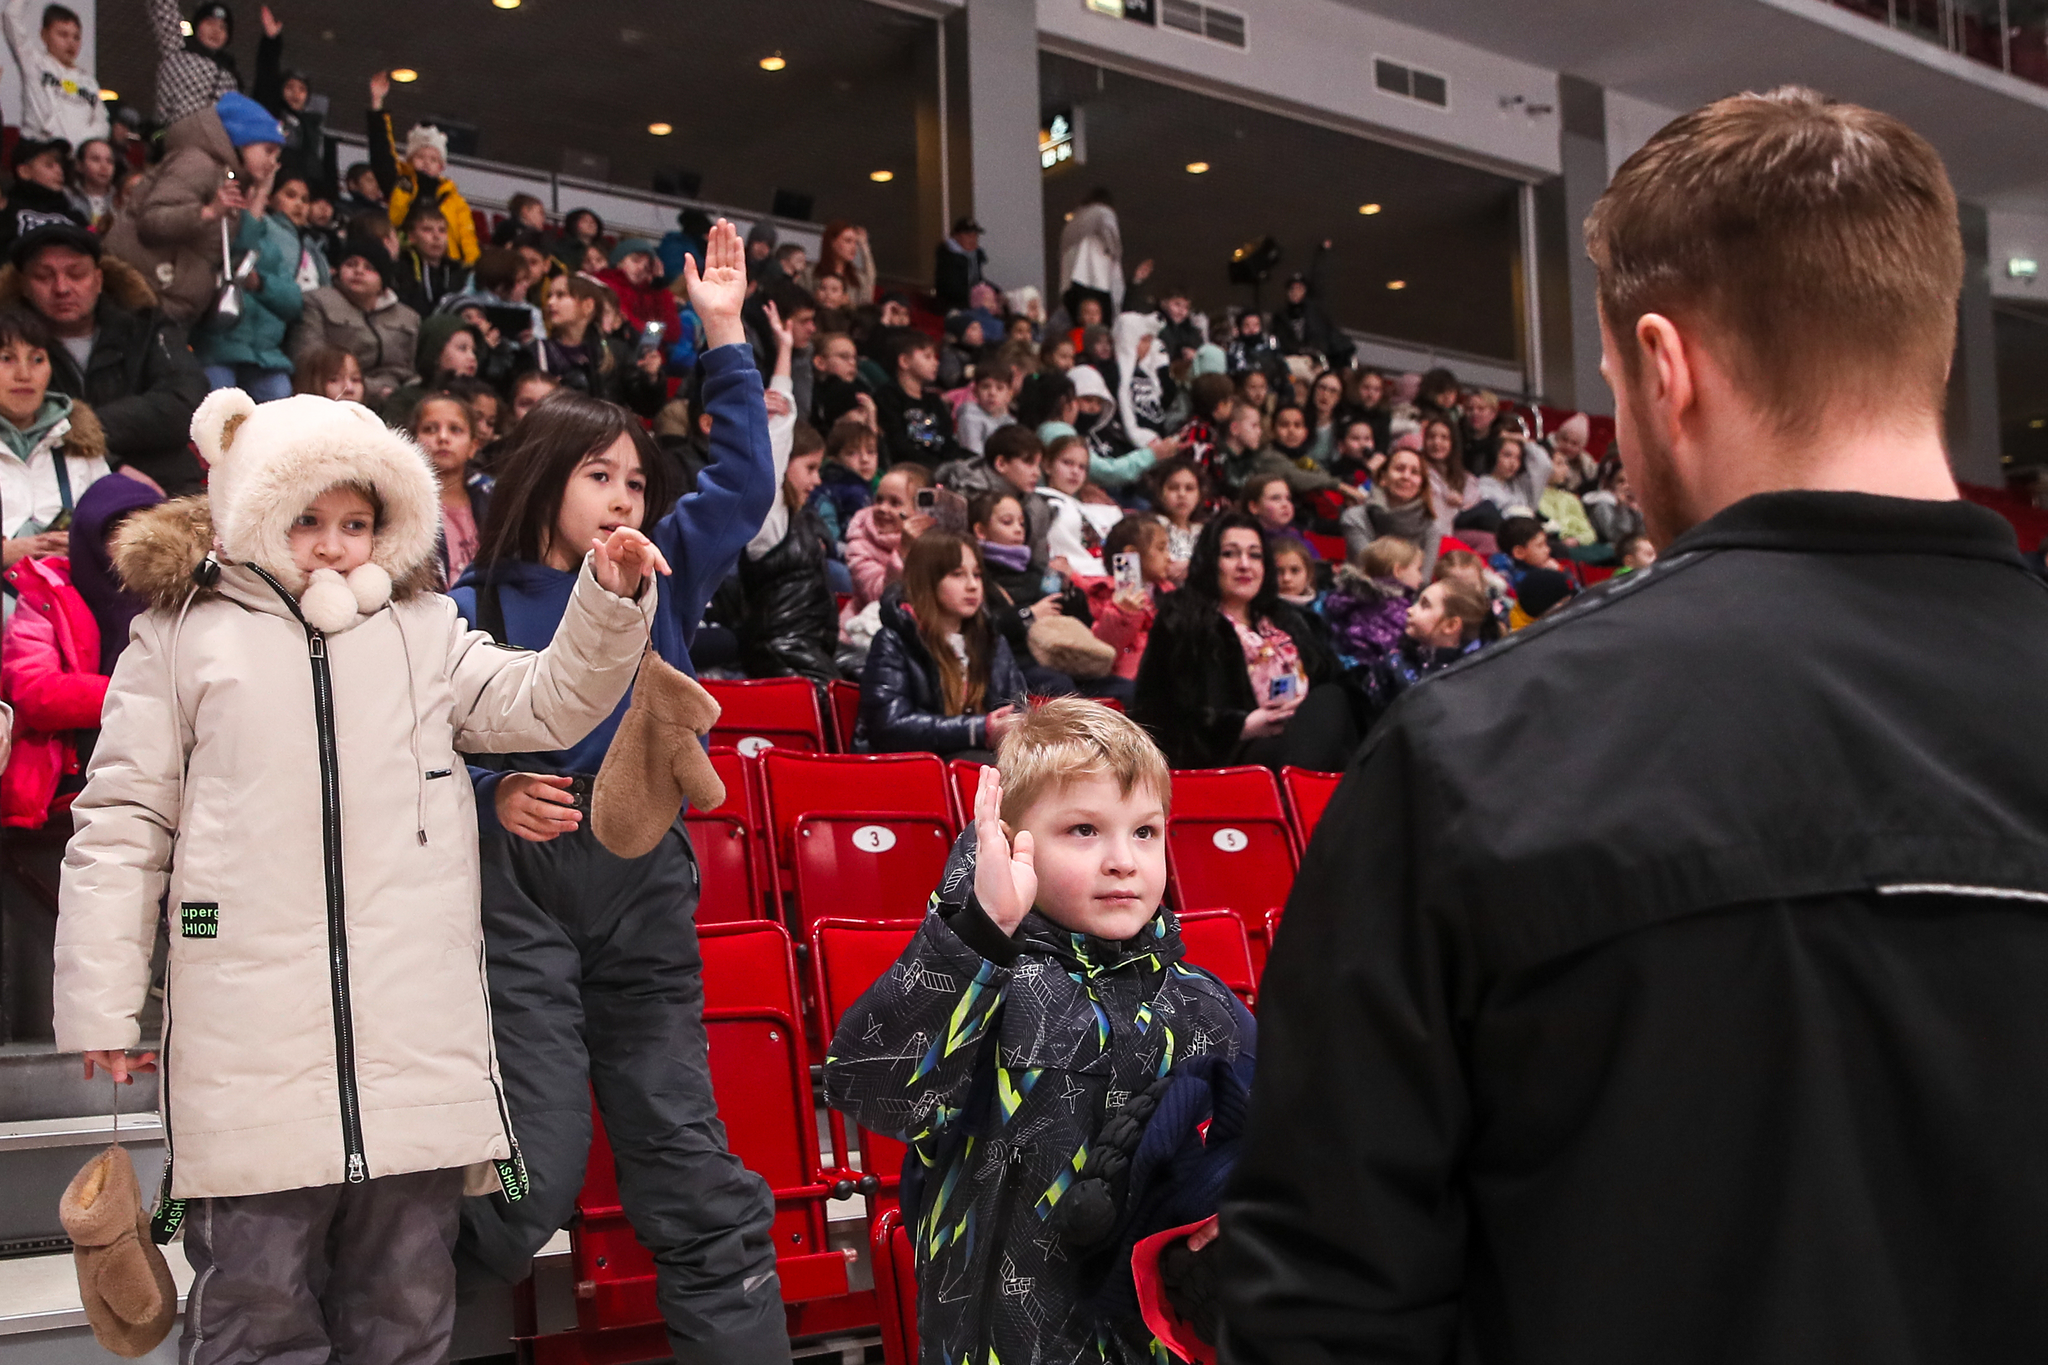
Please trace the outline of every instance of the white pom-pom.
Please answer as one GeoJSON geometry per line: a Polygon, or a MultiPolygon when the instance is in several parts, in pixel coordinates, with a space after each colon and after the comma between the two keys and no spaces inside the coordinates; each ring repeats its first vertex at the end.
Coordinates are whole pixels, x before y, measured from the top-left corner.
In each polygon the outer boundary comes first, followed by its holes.
{"type": "Polygon", "coordinates": [[[322,568],[314,571],[306,588],[299,598],[300,610],[307,623],[319,630],[329,633],[341,631],[353,624],[358,616],[356,599],[347,581],[335,570],[322,568]]]}
{"type": "Polygon", "coordinates": [[[353,595],[358,611],[366,615],[379,611],[391,600],[393,588],[392,579],[384,568],[373,562],[368,562],[352,570],[346,577],[346,582],[353,595]]]}

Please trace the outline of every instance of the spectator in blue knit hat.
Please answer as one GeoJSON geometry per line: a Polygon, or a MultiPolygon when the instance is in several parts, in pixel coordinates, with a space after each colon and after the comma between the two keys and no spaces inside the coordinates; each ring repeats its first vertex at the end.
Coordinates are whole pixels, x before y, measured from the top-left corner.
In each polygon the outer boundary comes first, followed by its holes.
{"type": "Polygon", "coordinates": [[[179,119],[164,133],[165,158],[128,197],[107,237],[107,251],[140,269],[159,293],[165,313],[184,326],[195,322],[212,299],[221,266],[246,208],[261,216],[278,169],[283,135],[277,120],[252,99],[232,91],[220,97],[213,109],[179,119]],[[142,220],[151,223],[147,242],[137,227],[142,220]]]}

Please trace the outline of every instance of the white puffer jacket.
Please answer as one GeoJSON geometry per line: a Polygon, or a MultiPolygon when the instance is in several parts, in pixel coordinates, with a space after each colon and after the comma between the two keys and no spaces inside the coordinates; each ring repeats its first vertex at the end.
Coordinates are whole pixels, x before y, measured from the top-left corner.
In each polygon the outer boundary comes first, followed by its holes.
{"type": "Polygon", "coordinates": [[[655,593],[630,602],[602,589],[586,568],[553,642],[543,653],[506,649],[463,627],[449,598],[430,593],[437,495],[422,455],[360,406],[301,396],[257,407],[213,395],[195,418],[195,435],[213,464],[213,496],[148,508],[122,527],[114,559],[126,583],[153,600],[116,667],[64,871],[55,955],[57,1043],[74,1051],[135,1047],[160,899],[167,890],[171,940],[162,1091],[174,1198],[245,1195],[419,1171],[515,1160],[499,1090],[484,979],[476,814],[462,753],[561,749],[583,738],[625,694],[646,641],[655,593]],[[343,481],[369,485],[382,504],[372,561],[344,579],[323,570],[309,583],[274,556],[295,515],[321,491],[343,481]],[[195,591],[195,571],[217,545],[218,582],[195,591]]]}

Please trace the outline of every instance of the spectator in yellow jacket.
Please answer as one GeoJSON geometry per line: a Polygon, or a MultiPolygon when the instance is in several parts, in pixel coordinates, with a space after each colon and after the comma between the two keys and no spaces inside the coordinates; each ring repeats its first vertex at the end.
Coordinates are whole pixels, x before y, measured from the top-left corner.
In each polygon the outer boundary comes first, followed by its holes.
{"type": "Polygon", "coordinates": [[[371,99],[367,141],[372,169],[385,196],[392,224],[403,227],[415,202],[431,203],[439,209],[448,227],[447,259],[463,267],[474,266],[481,248],[471,210],[452,180],[446,176],[447,135],[431,125],[414,125],[409,131],[402,153],[396,142],[391,119],[384,106],[392,84],[388,73],[380,72],[370,78],[371,99]]]}

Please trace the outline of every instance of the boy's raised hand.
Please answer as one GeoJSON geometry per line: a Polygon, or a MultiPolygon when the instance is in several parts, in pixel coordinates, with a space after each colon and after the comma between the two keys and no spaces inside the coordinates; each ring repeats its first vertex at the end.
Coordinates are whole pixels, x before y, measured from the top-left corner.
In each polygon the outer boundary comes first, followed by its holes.
{"type": "Polygon", "coordinates": [[[614,595],[626,598],[637,598],[649,573],[671,574],[672,570],[660,550],[639,531],[629,527],[617,527],[607,536],[593,538],[592,560],[593,575],[599,584],[614,595]]]}
{"type": "Polygon", "coordinates": [[[708,235],[701,274],[692,257],[685,257],[684,281],[690,304],[704,325],[706,349],[746,341],[740,315],[747,287],[745,252],[739,233],[728,220],[720,218],[708,235]]]}
{"type": "Polygon", "coordinates": [[[1034,904],[1037,889],[1032,834],[1019,830],[1013,846],[1004,833],[1000,816],[1002,796],[1001,780],[997,768],[982,766],[975,803],[976,855],[975,897],[992,922],[1006,935],[1013,933],[1034,904]]]}

